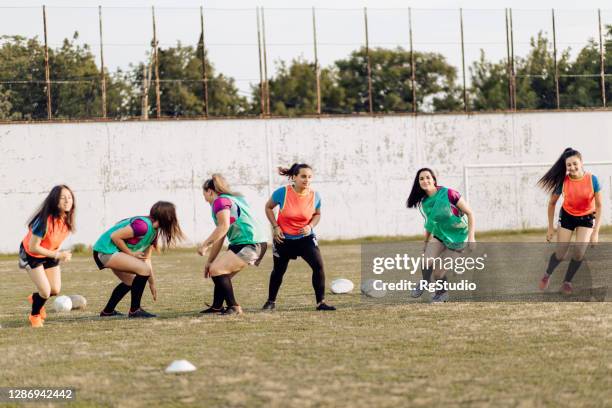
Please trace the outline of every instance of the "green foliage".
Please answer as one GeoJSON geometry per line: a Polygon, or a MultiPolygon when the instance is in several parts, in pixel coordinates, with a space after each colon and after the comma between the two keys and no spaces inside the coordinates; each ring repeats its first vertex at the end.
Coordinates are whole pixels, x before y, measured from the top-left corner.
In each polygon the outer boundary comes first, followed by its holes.
{"type": "MultiPolygon", "coordinates": [[[[410,52],[400,47],[394,49],[374,48],[369,51],[371,64],[373,107],[374,112],[403,112],[412,111],[412,102],[410,52]]],[[[456,69],[448,63],[442,54],[433,53],[414,52],[416,71],[416,100],[419,110],[432,111],[442,111],[459,109],[461,105],[456,84],[456,69]]],[[[348,59],[336,61],[338,87],[344,90],[345,97],[344,104],[341,109],[344,113],[361,112],[369,112],[367,64],[367,57],[365,47],[353,52],[348,59]]]]}
{"type": "MultiPolygon", "coordinates": [[[[394,49],[370,48],[373,106],[374,112],[411,112],[415,103],[419,111],[432,112],[463,110],[462,89],[457,83],[457,69],[448,63],[442,54],[429,52],[415,51],[416,101],[413,101],[411,58],[410,52],[400,47],[394,49]]],[[[0,36],[0,120],[20,120],[47,119],[47,96],[45,78],[44,47],[36,37],[0,36]]],[[[101,74],[96,59],[88,45],[77,45],[78,32],[70,39],[65,39],[60,47],[49,50],[52,114],[54,118],[76,119],[102,117],[101,74]]],[[[177,45],[158,49],[161,102],[161,115],[170,117],[199,116],[205,114],[202,60],[202,37],[196,46],[177,45]]],[[[369,112],[367,57],[364,47],[328,66],[320,68],[321,108],[323,113],[351,114],[369,112]]],[[[515,59],[517,109],[555,109],[557,105],[554,70],[555,62],[551,43],[542,33],[531,39],[529,54],[515,59]]],[[[570,60],[569,49],[559,51],[557,57],[561,108],[597,107],[602,106],[599,45],[591,39],[578,53],[574,61],[570,60]]],[[[278,61],[275,74],[269,81],[271,114],[281,116],[293,116],[317,114],[316,78],[314,64],[300,57],[289,62],[278,61]]],[[[141,117],[143,108],[145,70],[150,74],[148,85],[148,116],[156,115],[155,75],[152,54],[146,60],[129,67],[128,71],[104,72],[107,88],[107,111],[110,118],[141,117]]],[[[469,67],[470,80],[469,101],[471,110],[488,110],[507,109],[510,103],[507,60],[489,61],[482,50],[480,58],[469,67]]],[[[233,79],[217,72],[207,59],[209,114],[213,116],[232,116],[261,113],[259,83],[252,87],[250,100],[240,94],[233,79]]],[[[612,72],[612,26],[606,26],[605,68],[606,72],[612,72]]],[[[606,99],[612,99],[612,84],[606,80],[606,99]]]]}
{"type": "MultiPolygon", "coordinates": [[[[203,77],[201,47],[196,50],[193,46],[184,46],[179,42],[176,46],[158,50],[158,57],[160,85],[161,115],[166,116],[176,117],[183,116],[200,116],[205,114],[203,77]]],[[[213,116],[233,116],[245,113],[248,109],[247,99],[239,95],[238,90],[233,79],[220,74],[215,74],[214,67],[207,61],[208,95],[208,102],[209,114],[213,116]]],[[[141,111],[142,103],[144,71],[145,64],[141,63],[132,68],[131,76],[126,77],[133,90],[128,97],[129,110],[132,115],[139,116],[141,111]]],[[[148,94],[149,115],[154,116],[156,107],[154,55],[150,55],[146,66],[148,71],[150,65],[151,73],[148,94]]]]}
{"type": "MultiPolygon", "coordinates": [[[[271,113],[275,115],[288,116],[308,115],[317,113],[316,76],[314,64],[299,58],[292,61],[289,67],[283,60],[278,63],[276,76],[269,81],[271,113]]],[[[343,90],[335,85],[334,74],[330,69],[320,69],[321,108],[324,113],[337,113],[343,105],[344,97],[343,90]]],[[[259,84],[252,87],[252,103],[251,110],[255,113],[261,113],[260,88],[259,84]]]]}

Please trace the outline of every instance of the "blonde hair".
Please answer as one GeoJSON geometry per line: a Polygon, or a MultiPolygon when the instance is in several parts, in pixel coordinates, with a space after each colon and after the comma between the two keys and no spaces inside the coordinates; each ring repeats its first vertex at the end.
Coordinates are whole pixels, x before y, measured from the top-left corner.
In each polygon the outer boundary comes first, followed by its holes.
{"type": "Polygon", "coordinates": [[[222,194],[236,195],[238,196],[242,194],[231,190],[228,183],[224,177],[219,173],[213,173],[211,177],[204,182],[202,187],[204,191],[208,190],[212,190],[219,195],[222,194]]]}

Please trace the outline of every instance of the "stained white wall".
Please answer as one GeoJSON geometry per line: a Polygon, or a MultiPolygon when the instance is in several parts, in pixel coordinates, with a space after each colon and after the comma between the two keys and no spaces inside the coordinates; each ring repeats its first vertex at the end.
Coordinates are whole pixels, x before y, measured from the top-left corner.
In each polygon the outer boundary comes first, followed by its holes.
{"type": "MultiPolygon", "coordinates": [[[[276,167],[298,161],[311,164],[315,170],[315,187],[323,197],[323,219],[316,232],[324,239],[361,237],[371,235],[410,235],[422,232],[422,220],[417,211],[404,208],[416,169],[428,165],[436,170],[443,185],[463,191],[463,168],[465,164],[552,163],[566,146],[571,146],[583,152],[585,161],[612,161],[612,112],[552,112],[539,113],[365,117],[357,118],[120,122],[36,124],[0,124],[0,181],[1,223],[0,252],[15,252],[26,230],[24,223],[54,184],[67,183],[75,192],[78,208],[77,231],[67,244],[80,243],[92,244],[99,234],[118,220],[135,214],[148,214],[148,209],[156,200],[169,200],[177,205],[181,225],[191,241],[201,239],[212,229],[209,206],[202,200],[200,185],[213,172],[222,172],[235,189],[244,193],[263,222],[263,206],[272,189],[284,184],[284,180],[274,172],[276,167]]],[[[546,226],[546,195],[535,187],[535,182],[545,169],[535,168],[469,170],[469,196],[480,230],[546,226]]],[[[599,177],[603,188],[605,220],[611,220],[612,165],[590,168],[599,177]]]]}

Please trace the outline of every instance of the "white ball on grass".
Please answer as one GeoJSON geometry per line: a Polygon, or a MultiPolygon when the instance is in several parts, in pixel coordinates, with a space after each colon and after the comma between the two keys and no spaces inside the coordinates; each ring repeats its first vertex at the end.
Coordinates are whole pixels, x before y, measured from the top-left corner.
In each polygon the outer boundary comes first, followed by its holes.
{"type": "Polygon", "coordinates": [[[331,292],[335,294],[342,294],[349,293],[353,290],[354,286],[353,282],[348,279],[343,278],[339,278],[332,281],[330,287],[331,292]]]}
{"type": "Polygon", "coordinates": [[[363,282],[362,283],[361,288],[361,292],[365,295],[369,297],[377,298],[381,298],[385,296],[386,294],[386,290],[379,290],[375,289],[374,285],[375,279],[370,279],[363,282]]]}
{"type": "Polygon", "coordinates": [[[69,295],[70,298],[72,303],[72,310],[78,309],[79,310],[83,310],[85,309],[87,305],[87,301],[85,297],[81,295],[69,295]]]}
{"type": "Polygon", "coordinates": [[[71,310],[72,308],[72,302],[70,297],[69,296],[61,295],[63,296],[58,296],[55,300],[53,304],[53,309],[57,312],[67,312],[71,310]]]}

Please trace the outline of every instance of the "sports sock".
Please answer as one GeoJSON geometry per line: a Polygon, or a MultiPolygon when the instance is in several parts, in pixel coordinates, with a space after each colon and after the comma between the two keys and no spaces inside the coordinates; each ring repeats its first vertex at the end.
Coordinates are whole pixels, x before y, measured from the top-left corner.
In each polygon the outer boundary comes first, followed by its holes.
{"type": "Polygon", "coordinates": [[[107,314],[112,313],[115,309],[117,305],[123,298],[132,288],[126,284],[122,282],[116,286],[111,295],[106,306],[103,311],[107,314]]]}
{"type": "MultiPolygon", "coordinates": [[[[447,277],[445,276],[441,278],[436,280],[436,283],[441,282],[447,282],[447,277]]],[[[437,294],[441,294],[446,292],[445,288],[440,290],[436,290],[435,293],[437,294]]]]}
{"type": "MultiPolygon", "coordinates": [[[[224,306],[223,305],[225,299],[225,295],[224,291],[221,286],[216,283],[216,281],[215,280],[214,285],[213,302],[211,307],[214,309],[220,309],[224,306]]],[[[213,280],[214,282],[214,278],[213,276],[213,280]]]]}
{"type": "Polygon", "coordinates": [[[565,275],[564,281],[567,282],[571,282],[574,277],[574,276],[580,267],[583,261],[579,261],[572,259],[569,264],[568,268],[565,275]]]}
{"type": "Polygon", "coordinates": [[[422,280],[423,280],[429,283],[430,282],[433,271],[433,267],[428,267],[430,268],[422,268],[422,280]]]}
{"type": "Polygon", "coordinates": [[[212,278],[216,285],[217,285],[222,289],[219,289],[223,292],[225,301],[226,301],[228,307],[230,307],[238,305],[236,301],[234,296],[233,287],[230,276],[226,274],[227,275],[222,275],[216,276],[212,278]]]}
{"type": "Polygon", "coordinates": [[[41,297],[38,292],[34,292],[32,296],[32,302],[33,300],[31,315],[36,315],[40,314],[40,310],[44,305],[47,300],[47,299],[41,297]]]}
{"type": "Polygon", "coordinates": [[[141,306],[141,299],[148,280],[148,276],[136,275],[132,283],[131,292],[131,302],[130,311],[134,311],[138,310],[141,306]]]}
{"type": "Polygon", "coordinates": [[[552,254],[551,255],[548,264],[546,272],[547,275],[551,275],[556,267],[561,263],[561,260],[558,260],[555,253],[554,253],[552,254]]]}

